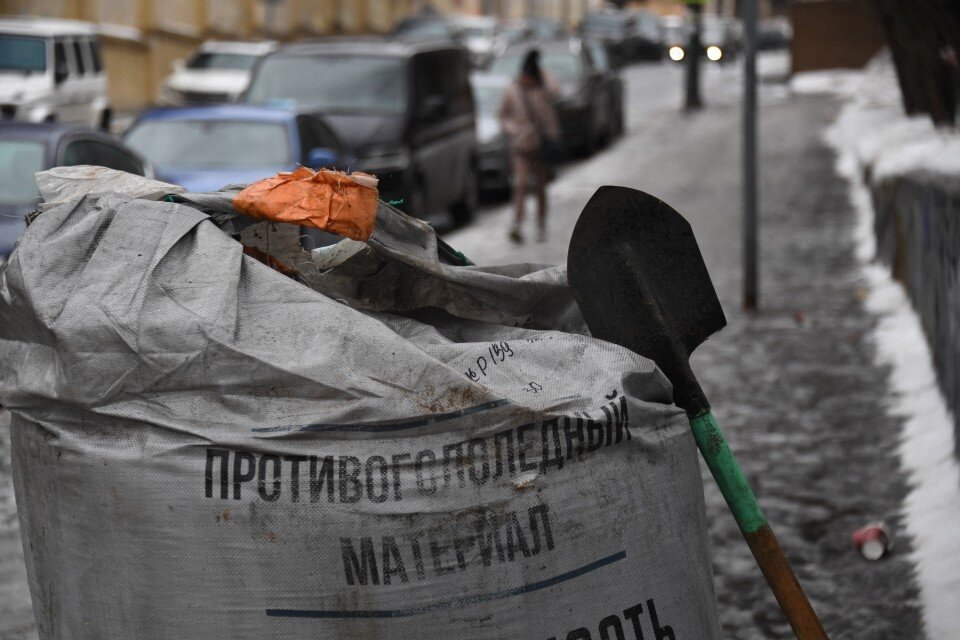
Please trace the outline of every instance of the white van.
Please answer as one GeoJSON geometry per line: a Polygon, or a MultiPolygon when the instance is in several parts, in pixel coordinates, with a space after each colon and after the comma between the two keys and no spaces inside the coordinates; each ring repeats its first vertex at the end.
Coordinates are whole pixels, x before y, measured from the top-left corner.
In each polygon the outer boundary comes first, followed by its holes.
{"type": "Polygon", "coordinates": [[[43,18],[0,18],[0,120],[11,120],[37,122],[76,122],[106,129],[111,116],[107,95],[107,83],[102,61],[96,27],[91,23],[43,18]]]}
{"type": "Polygon", "coordinates": [[[158,103],[162,105],[198,105],[237,102],[249,84],[251,70],[259,59],[277,48],[277,43],[273,41],[247,42],[241,41],[219,41],[211,40],[203,43],[186,61],[176,60],[173,73],[166,78],[159,90],[158,103]]]}

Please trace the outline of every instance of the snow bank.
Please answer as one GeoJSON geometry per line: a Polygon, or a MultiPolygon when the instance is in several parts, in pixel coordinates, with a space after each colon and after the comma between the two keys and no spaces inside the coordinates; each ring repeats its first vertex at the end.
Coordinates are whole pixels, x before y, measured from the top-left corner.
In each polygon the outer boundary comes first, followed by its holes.
{"type": "Polygon", "coordinates": [[[960,133],[955,129],[936,129],[927,116],[904,116],[899,88],[890,56],[882,53],[862,71],[842,70],[813,72],[794,76],[791,86],[795,93],[833,93],[844,98],[846,102],[835,124],[827,133],[827,140],[834,147],[852,155],[860,167],[871,167],[873,179],[879,181],[888,177],[919,171],[948,175],[960,175],[960,133]]]}
{"type": "Polygon", "coordinates": [[[890,367],[891,401],[889,411],[905,418],[899,453],[912,489],[904,504],[905,528],[914,541],[913,559],[920,588],[926,634],[931,640],[955,636],[957,620],[957,604],[960,600],[960,522],[960,468],[954,455],[953,421],[939,388],[926,338],[918,318],[900,284],[893,281],[887,268],[872,263],[876,253],[871,193],[862,180],[864,167],[871,167],[873,180],[918,170],[960,176],[960,136],[955,132],[937,131],[926,118],[904,117],[890,58],[879,58],[862,72],[820,72],[795,78],[795,91],[834,91],[846,100],[835,125],[824,136],[838,153],[837,171],[849,180],[851,200],[859,216],[856,230],[857,252],[871,290],[865,305],[880,318],[873,334],[880,362],[890,367]]]}

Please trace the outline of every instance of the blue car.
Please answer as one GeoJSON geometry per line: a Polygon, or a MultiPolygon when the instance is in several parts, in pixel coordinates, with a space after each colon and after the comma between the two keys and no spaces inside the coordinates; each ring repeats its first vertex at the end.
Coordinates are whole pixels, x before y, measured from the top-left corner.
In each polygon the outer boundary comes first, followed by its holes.
{"type": "Polygon", "coordinates": [[[36,207],[40,198],[34,173],[58,166],[98,165],[139,175],[151,176],[150,167],[142,158],[117,139],[105,133],[76,124],[0,122],[0,264],[9,256],[17,240],[25,229],[24,216],[36,207]]]}
{"type": "Polygon", "coordinates": [[[299,164],[314,169],[325,168],[350,169],[353,161],[336,135],[320,117],[280,108],[232,105],[206,107],[156,108],[143,112],[125,133],[125,142],[151,162],[157,179],[182,186],[193,192],[215,191],[227,185],[251,183],[282,171],[293,171],[299,164]]]}

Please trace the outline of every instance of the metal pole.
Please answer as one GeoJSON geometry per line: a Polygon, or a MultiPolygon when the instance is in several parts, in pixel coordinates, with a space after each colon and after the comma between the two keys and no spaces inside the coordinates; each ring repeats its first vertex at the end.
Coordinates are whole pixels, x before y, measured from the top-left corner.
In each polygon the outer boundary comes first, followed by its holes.
{"type": "Polygon", "coordinates": [[[756,63],[757,0],[743,0],[741,4],[743,11],[743,19],[745,34],[743,122],[743,260],[744,275],[742,307],[746,310],[756,310],[758,305],[758,284],[757,181],[757,86],[756,63]]]}
{"type": "Polygon", "coordinates": [[[689,36],[686,57],[686,95],[685,110],[701,109],[703,105],[700,89],[700,60],[702,51],[701,34],[701,25],[702,5],[698,2],[688,2],[688,8],[692,15],[693,27],[689,36]]]}

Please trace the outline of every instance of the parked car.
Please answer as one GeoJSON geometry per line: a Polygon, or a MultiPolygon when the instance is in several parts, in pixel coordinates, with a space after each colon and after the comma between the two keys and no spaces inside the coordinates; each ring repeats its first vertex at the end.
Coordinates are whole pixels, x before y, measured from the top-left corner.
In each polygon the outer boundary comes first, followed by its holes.
{"type": "Polygon", "coordinates": [[[286,109],[240,105],[169,108],[153,108],[142,113],[125,133],[125,142],[152,163],[158,179],[199,192],[217,190],[229,184],[245,184],[267,177],[281,171],[290,171],[301,165],[316,169],[324,167],[348,168],[352,158],[331,128],[319,117],[286,109]]]}
{"type": "Polygon", "coordinates": [[[478,146],[478,173],[479,187],[482,192],[492,194],[504,194],[509,191],[511,178],[510,151],[507,138],[499,120],[498,113],[506,88],[511,84],[511,78],[502,75],[474,74],[471,79],[477,113],[476,124],[478,146]]]}
{"type": "Polygon", "coordinates": [[[525,43],[511,46],[491,64],[490,73],[513,78],[517,76],[524,58],[532,47],[540,50],[540,64],[546,72],[559,86],[560,96],[556,103],[564,143],[567,148],[583,155],[588,155],[611,139],[617,132],[616,110],[609,102],[609,94],[606,89],[604,75],[594,67],[585,47],[579,39],[538,43],[525,43]]]}
{"type": "Polygon", "coordinates": [[[651,12],[642,10],[634,10],[630,12],[634,20],[634,54],[637,59],[659,61],[663,59],[666,51],[663,28],[659,17],[651,12]]]}
{"type": "Polygon", "coordinates": [[[757,48],[760,50],[773,50],[789,48],[792,40],[792,27],[788,18],[778,17],[780,18],[772,18],[760,21],[758,25],[757,40],[757,48]]]}
{"type": "Polygon", "coordinates": [[[474,104],[469,82],[469,59],[463,47],[441,42],[423,43],[352,39],[308,42],[289,45],[265,57],[255,69],[245,100],[250,104],[280,102],[323,115],[358,160],[357,168],[377,175],[383,200],[402,202],[402,208],[421,217],[447,208],[458,223],[471,219],[477,201],[477,149],[474,104]]]}
{"type": "Polygon", "coordinates": [[[701,55],[705,55],[711,61],[724,63],[732,61],[740,54],[742,47],[742,34],[740,24],[737,20],[711,16],[704,18],[702,23],[701,40],[703,51],[701,55]]]}
{"type": "Polygon", "coordinates": [[[613,9],[606,9],[589,13],[584,18],[579,27],[579,35],[584,39],[596,40],[604,43],[611,55],[617,60],[618,64],[624,64],[638,59],[641,45],[635,26],[636,20],[629,12],[613,9]]]}
{"type": "Polygon", "coordinates": [[[606,105],[612,122],[611,135],[620,136],[625,130],[625,98],[624,83],[619,70],[612,60],[607,49],[602,43],[594,41],[585,41],[584,46],[592,66],[601,76],[601,87],[606,96],[606,105]]]}
{"type": "Polygon", "coordinates": [[[249,84],[250,72],[257,60],[275,48],[277,44],[273,41],[251,42],[227,41],[206,41],[185,61],[179,60],[174,63],[174,70],[162,83],[158,96],[158,103],[164,105],[212,104],[236,102],[249,84]]]}
{"type": "Polygon", "coordinates": [[[24,123],[2,122],[0,126],[0,262],[5,261],[24,228],[24,216],[36,207],[40,200],[34,173],[57,166],[98,165],[152,178],[151,166],[137,153],[115,138],[105,133],[76,124],[56,123],[24,123]]]}
{"type": "Polygon", "coordinates": [[[681,16],[671,15],[662,17],[663,34],[664,44],[670,59],[676,62],[683,60],[689,43],[690,31],[690,26],[688,21],[681,16]]]}
{"type": "MultiPolygon", "coordinates": [[[[702,17],[701,30],[701,48],[700,55],[714,62],[726,63],[735,59],[742,50],[742,35],[739,22],[735,20],[713,16],[702,17]]],[[[693,25],[685,23],[668,23],[667,30],[669,35],[668,54],[671,59],[678,62],[686,58],[688,52],[690,35],[693,25]]]]}
{"type": "Polygon", "coordinates": [[[419,41],[446,40],[460,43],[463,35],[458,24],[447,15],[428,9],[420,11],[401,20],[389,34],[392,39],[407,41],[419,41]]]}
{"type": "Polygon", "coordinates": [[[499,23],[496,18],[489,16],[456,15],[451,17],[457,31],[459,39],[468,50],[473,66],[477,68],[483,68],[488,65],[499,44],[499,23]]]}
{"type": "Polygon", "coordinates": [[[106,129],[110,125],[111,113],[107,96],[107,81],[101,57],[98,37],[94,25],[85,22],[39,18],[2,18],[0,22],[0,119],[33,122],[75,122],[106,129]]]}
{"type": "Polygon", "coordinates": [[[533,28],[529,21],[524,19],[517,19],[503,22],[500,28],[500,36],[501,46],[504,47],[533,39],[535,37],[533,28]]]}

